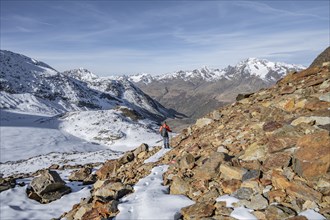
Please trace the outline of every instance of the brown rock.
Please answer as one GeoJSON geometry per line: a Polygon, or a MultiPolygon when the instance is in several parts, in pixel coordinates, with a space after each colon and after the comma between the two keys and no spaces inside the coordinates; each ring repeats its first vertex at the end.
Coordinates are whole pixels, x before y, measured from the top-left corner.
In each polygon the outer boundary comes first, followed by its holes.
{"type": "Polygon", "coordinates": [[[133,190],[133,188],[129,185],[124,185],[124,184],[120,182],[116,182],[106,181],[102,186],[93,192],[93,195],[96,196],[104,201],[109,201],[115,199],[119,199],[127,194],[132,192],[133,190]]]}
{"type": "Polygon", "coordinates": [[[296,215],[295,211],[292,210],[286,207],[279,205],[271,205],[267,207],[265,211],[266,217],[266,219],[271,220],[286,219],[290,217],[294,217],[296,215]]]}
{"type": "Polygon", "coordinates": [[[276,137],[272,136],[268,138],[267,148],[269,153],[278,152],[288,148],[294,147],[296,143],[297,139],[293,139],[289,137],[276,137]]]}
{"type": "Polygon", "coordinates": [[[270,155],[266,160],[263,165],[263,168],[266,168],[267,170],[275,168],[279,168],[286,167],[288,166],[291,160],[291,154],[287,152],[280,152],[278,153],[270,154],[270,155]]]}
{"type": "Polygon", "coordinates": [[[279,203],[283,201],[284,201],[284,200],[286,196],[286,194],[284,190],[275,190],[268,192],[268,196],[269,200],[270,203],[275,202],[279,202],[279,203]]]}
{"type": "Polygon", "coordinates": [[[82,181],[87,178],[88,178],[92,171],[92,169],[87,167],[83,168],[80,168],[82,169],[72,172],[71,175],[67,178],[71,181],[82,181]]]}
{"type": "Polygon", "coordinates": [[[142,144],[137,148],[133,151],[135,157],[142,152],[147,151],[149,151],[149,146],[146,144],[144,143],[142,144]]]}
{"type": "Polygon", "coordinates": [[[255,142],[256,143],[251,144],[245,151],[243,155],[238,158],[244,161],[260,160],[263,161],[266,155],[266,149],[264,144],[259,143],[255,142]]]}
{"type": "Polygon", "coordinates": [[[241,184],[241,181],[233,179],[229,180],[221,181],[221,187],[224,193],[231,194],[240,188],[241,184]]]}
{"type": "Polygon", "coordinates": [[[99,215],[99,211],[96,209],[94,208],[84,214],[81,219],[82,220],[102,220],[103,218],[103,217],[99,215]]]}
{"type": "Polygon", "coordinates": [[[178,176],[174,176],[172,182],[172,183],[170,187],[170,194],[177,194],[186,195],[189,191],[189,187],[190,187],[188,183],[179,177],[178,176]]]}
{"type": "Polygon", "coordinates": [[[328,132],[324,131],[325,132],[321,132],[305,135],[299,139],[297,145],[299,148],[294,154],[293,165],[294,163],[294,171],[299,175],[306,178],[311,179],[317,178],[326,174],[329,169],[330,165],[330,140],[328,132]]]}
{"type": "Polygon", "coordinates": [[[267,132],[271,132],[276,130],[282,127],[283,126],[282,124],[275,121],[269,121],[271,122],[266,122],[263,126],[263,130],[267,132]]]}
{"type": "Polygon", "coordinates": [[[215,206],[213,204],[215,203],[197,203],[192,205],[181,209],[181,214],[182,214],[184,219],[187,220],[195,220],[200,219],[204,217],[208,217],[213,215],[215,210],[215,206]]]}
{"type": "Polygon", "coordinates": [[[62,196],[71,192],[71,188],[65,185],[65,183],[61,178],[57,172],[48,170],[44,170],[42,171],[41,171],[39,176],[35,177],[31,182],[30,184],[31,188],[31,191],[35,192],[39,197],[40,198],[36,197],[33,193],[28,192],[28,195],[32,196],[31,199],[35,199],[35,198],[39,199],[36,201],[43,203],[48,203],[58,199],[62,197],[62,196]]]}
{"type": "Polygon", "coordinates": [[[294,196],[294,197],[302,199],[306,201],[308,200],[320,202],[322,198],[322,194],[311,188],[307,186],[293,182],[294,183],[290,183],[288,187],[286,189],[286,193],[287,191],[288,195],[294,196]]]}
{"type": "Polygon", "coordinates": [[[11,188],[14,188],[16,185],[16,180],[13,178],[4,178],[0,177],[0,192],[7,190],[11,188]]]}
{"type": "Polygon", "coordinates": [[[220,168],[221,176],[225,178],[226,179],[233,179],[242,180],[243,175],[247,172],[246,171],[245,169],[236,167],[230,166],[226,164],[221,164],[220,168]]]}
{"type": "Polygon", "coordinates": [[[311,110],[315,111],[318,110],[328,109],[330,108],[330,104],[329,102],[321,101],[317,99],[314,100],[310,101],[309,101],[305,104],[305,108],[311,110]]]}
{"type": "Polygon", "coordinates": [[[104,180],[110,177],[114,177],[116,176],[116,172],[119,167],[120,167],[120,163],[116,160],[110,160],[106,162],[100,169],[96,171],[96,175],[97,175],[99,179],[104,180]]]}
{"type": "Polygon", "coordinates": [[[287,86],[283,88],[282,88],[280,92],[281,95],[287,94],[291,94],[295,92],[296,88],[297,87],[291,86],[287,86]]]}
{"type": "Polygon", "coordinates": [[[110,217],[114,217],[119,212],[118,207],[119,202],[117,200],[113,200],[109,202],[103,203],[102,201],[94,200],[93,203],[93,208],[96,208],[101,215],[108,218],[110,217]]]}
{"type": "Polygon", "coordinates": [[[87,204],[80,206],[80,207],[74,215],[74,219],[81,219],[84,214],[92,209],[92,204],[87,204]]]}
{"type": "Polygon", "coordinates": [[[121,164],[125,164],[130,162],[134,160],[135,156],[133,152],[129,151],[127,152],[120,158],[119,159],[119,163],[121,164]]]}
{"type": "Polygon", "coordinates": [[[243,168],[250,170],[259,170],[261,165],[259,161],[257,160],[253,160],[251,161],[240,161],[240,166],[243,168]]]}
{"type": "Polygon", "coordinates": [[[286,188],[290,186],[290,182],[288,181],[286,177],[284,177],[281,173],[277,171],[273,171],[272,173],[272,177],[271,178],[272,184],[275,188],[276,189],[281,189],[285,190],[286,188]]]}
{"type": "Polygon", "coordinates": [[[223,163],[224,159],[224,154],[222,153],[214,152],[209,158],[205,159],[199,167],[196,167],[193,169],[194,173],[194,178],[198,179],[207,180],[211,179],[219,175],[219,168],[222,161],[223,163]]]}
{"type": "Polygon", "coordinates": [[[179,162],[180,169],[192,169],[194,166],[195,159],[193,155],[189,153],[188,153],[181,157],[181,158],[179,162]]]}

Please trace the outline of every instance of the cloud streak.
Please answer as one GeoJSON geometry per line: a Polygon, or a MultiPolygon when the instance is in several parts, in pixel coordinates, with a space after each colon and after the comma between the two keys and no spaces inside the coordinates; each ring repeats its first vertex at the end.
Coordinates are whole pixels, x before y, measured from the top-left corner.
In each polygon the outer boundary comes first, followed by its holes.
{"type": "Polygon", "coordinates": [[[100,75],[145,72],[158,74],[183,69],[191,69],[206,65],[217,68],[236,63],[241,59],[249,57],[269,58],[278,61],[308,65],[312,58],[329,45],[329,2],[323,2],[301,2],[297,4],[290,1],[249,1],[226,1],[152,2],[116,1],[112,2],[100,1],[70,1],[58,3],[52,1],[22,3],[5,1],[1,3],[1,48],[23,53],[27,55],[47,62],[55,68],[61,70],[79,67],[85,67],[100,75]]]}

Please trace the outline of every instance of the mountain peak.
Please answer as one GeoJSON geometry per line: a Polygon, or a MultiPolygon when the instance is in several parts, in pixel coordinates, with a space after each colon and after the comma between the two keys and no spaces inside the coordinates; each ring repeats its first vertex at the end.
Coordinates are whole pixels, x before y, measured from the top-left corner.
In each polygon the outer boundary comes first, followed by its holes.
{"type": "Polygon", "coordinates": [[[99,77],[95,74],[88,70],[84,68],[77,68],[79,69],[74,69],[63,72],[64,74],[68,75],[68,76],[79,80],[86,81],[92,81],[98,79],[99,77]]]}

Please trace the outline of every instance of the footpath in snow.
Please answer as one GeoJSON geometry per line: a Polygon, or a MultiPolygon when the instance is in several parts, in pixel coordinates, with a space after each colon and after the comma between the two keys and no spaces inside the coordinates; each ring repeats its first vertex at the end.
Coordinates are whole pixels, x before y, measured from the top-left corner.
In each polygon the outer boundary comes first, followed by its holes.
{"type": "Polygon", "coordinates": [[[178,219],[180,216],[180,209],[186,206],[194,204],[195,202],[182,195],[170,195],[169,192],[168,186],[163,186],[162,183],[163,182],[162,177],[163,173],[167,171],[168,165],[161,165],[153,168],[150,175],[140,180],[134,187],[134,193],[129,195],[121,200],[118,208],[121,212],[116,216],[115,220],[140,219],[153,219],[163,219],[161,220],[170,219],[178,219]]]}

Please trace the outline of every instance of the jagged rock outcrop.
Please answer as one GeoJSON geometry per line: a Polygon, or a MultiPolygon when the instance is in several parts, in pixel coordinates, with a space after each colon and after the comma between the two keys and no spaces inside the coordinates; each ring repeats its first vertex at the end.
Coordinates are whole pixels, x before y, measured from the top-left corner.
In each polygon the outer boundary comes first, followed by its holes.
{"type": "Polygon", "coordinates": [[[65,185],[65,183],[61,178],[57,172],[48,170],[45,170],[41,172],[40,176],[35,177],[31,182],[30,185],[32,187],[27,189],[27,194],[30,199],[33,199],[41,203],[48,203],[58,199],[62,197],[62,196],[71,192],[71,188],[65,185]]]}
{"type": "Polygon", "coordinates": [[[329,132],[327,128],[330,124],[330,65],[326,63],[300,72],[291,73],[269,89],[264,89],[245,97],[240,97],[237,102],[210,113],[194,125],[186,129],[172,141],[173,150],[163,157],[162,163],[171,164],[164,176],[164,184],[169,185],[171,194],[184,194],[197,203],[181,210],[184,219],[197,219],[211,217],[218,219],[230,219],[230,214],[233,210],[215,201],[219,195],[229,194],[241,200],[236,206],[242,205],[253,210],[252,214],[261,219],[303,218],[297,214],[308,209],[314,209],[327,218],[330,218],[330,143],[329,132]],[[220,114],[222,117],[213,117],[220,114]]]}

